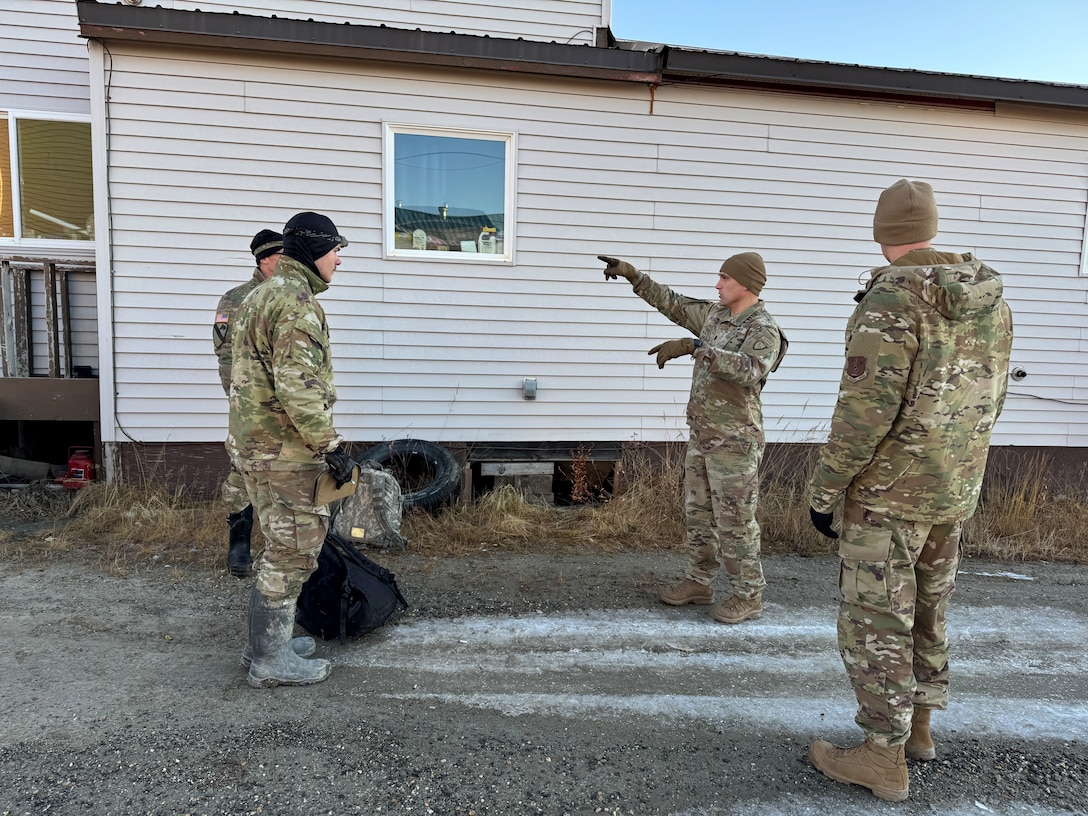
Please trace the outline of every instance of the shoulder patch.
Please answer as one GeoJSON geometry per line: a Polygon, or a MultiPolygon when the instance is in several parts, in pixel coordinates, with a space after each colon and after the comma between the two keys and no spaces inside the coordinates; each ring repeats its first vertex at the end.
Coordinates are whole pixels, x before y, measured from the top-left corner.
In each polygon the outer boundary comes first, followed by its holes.
{"type": "Polygon", "coordinates": [[[861,332],[856,334],[851,338],[847,348],[847,358],[844,374],[846,378],[852,382],[860,382],[868,378],[876,369],[877,361],[883,338],[881,334],[873,332],[861,332]]]}
{"type": "Polygon", "coordinates": [[[868,373],[868,360],[863,356],[852,356],[847,358],[846,372],[846,376],[853,381],[859,381],[865,379],[868,373]]]}
{"type": "Polygon", "coordinates": [[[223,311],[225,312],[219,312],[216,314],[215,321],[217,323],[225,323],[229,322],[230,318],[230,313],[223,311]]]}
{"type": "Polygon", "coordinates": [[[762,353],[774,348],[777,344],[777,339],[775,331],[769,327],[761,327],[754,335],[750,337],[746,344],[751,350],[757,353],[762,353]]]}

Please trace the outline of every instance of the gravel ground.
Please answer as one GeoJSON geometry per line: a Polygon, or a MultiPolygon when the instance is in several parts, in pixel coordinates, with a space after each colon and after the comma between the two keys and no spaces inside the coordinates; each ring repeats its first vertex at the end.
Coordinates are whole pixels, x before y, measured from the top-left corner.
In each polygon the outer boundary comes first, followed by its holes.
{"type": "Polygon", "coordinates": [[[733,628],[711,622],[707,607],[674,609],[655,602],[655,589],[681,566],[679,553],[565,556],[496,554],[444,560],[405,554],[374,556],[392,569],[413,606],[380,631],[347,645],[319,644],[335,666],[328,682],[308,688],[249,689],[238,663],[250,582],[162,566],[122,579],[66,564],[29,568],[6,563],[0,577],[0,609],[6,666],[0,677],[0,814],[54,814],[695,814],[1088,813],[1088,640],[1087,567],[967,562],[952,606],[954,706],[933,718],[940,757],[931,763],[911,763],[911,798],[903,805],[884,804],[862,789],[832,783],[810,767],[806,747],[817,736],[848,745],[859,740],[849,690],[834,648],[835,558],[767,558],[767,613],[762,620],[733,628]]]}

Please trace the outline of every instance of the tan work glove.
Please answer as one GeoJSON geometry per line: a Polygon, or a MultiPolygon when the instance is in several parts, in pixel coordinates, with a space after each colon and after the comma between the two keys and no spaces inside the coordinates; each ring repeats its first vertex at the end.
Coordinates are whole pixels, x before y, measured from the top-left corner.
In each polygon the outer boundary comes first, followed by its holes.
{"type": "Polygon", "coordinates": [[[606,268],[604,271],[604,276],[606,280],[610,279],[614,280],[621,276],[631,282],[638,275],[638,271],[630,264],[619,259],[601,255],[597,255],[598,259],[606,263],[606,268]]]}
{"type": "Polygon", "coordinates": [[[648,353],[650,355],[657,354],[656,361],[659,369],[663,369],[666,362],[681,356],[693,354],[697,346],[696,340],[691,337],[667,341],[652,348],[648,353]]]}

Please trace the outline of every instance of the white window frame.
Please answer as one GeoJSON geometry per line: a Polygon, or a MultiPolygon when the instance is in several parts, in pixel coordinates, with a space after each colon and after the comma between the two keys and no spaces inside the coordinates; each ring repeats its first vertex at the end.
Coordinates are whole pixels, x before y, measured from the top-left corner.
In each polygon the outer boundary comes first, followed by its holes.
{"type": "Polygon", "coordinates": [[[515,256],[516,221],[515,217],[516,147],[517,133],[510,131],[496,131],[437,126],[426,126],[389,122],[383,122],[383,233],[382,237],[383,255],[384,259],[407,259],[432,261],[442,263],[460,263],[513,265],[515,256]],[[407,134],[496,141],[505,142],[505,160],[503,252],[499,254],[444,252],[399,248],[395,246],[395,213],[394,139],[397,134],[407,134]]]}
{"type": "MultiPolygon", "coordinates": [[[[86,114],[7,109],[0,112],[6,116],[9,144],[9,160],[11,171],[11,198],[14,237],[0,237],[0,250],[10,248],[39,250],[55,255],[65,252],[72,257],[92,256],[95,244],[93,237],[86,240],[23,238],[21,195],[21,185],[19,181],[18,122],[22,120],[41,121],[57,121],[92,124],[92,117],[86,114]]],[[[93,150],[92,146],[92,166],[87,168],[93,175],[93,150]]]]}

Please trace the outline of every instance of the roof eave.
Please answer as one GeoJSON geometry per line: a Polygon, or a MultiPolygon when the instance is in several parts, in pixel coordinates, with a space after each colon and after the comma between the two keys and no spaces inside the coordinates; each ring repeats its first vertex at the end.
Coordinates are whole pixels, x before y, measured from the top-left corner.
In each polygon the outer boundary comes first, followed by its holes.
{"type": "Polygon", "coordinates": [[[91,0],[80,0],[77,4],[81,35],[88,38],[212,47],[224,47],[318,56],[335,56],[422,64],[644,82],[660,82],[657,55],[584,45],[574,45],[362,25],[340,24],[238,14],[212,13],[98,3],[91,0]]]}
{"type": "Polygon", "coordinates": [[[1004,102],[1088,109],[1088,87],[1029,81],[843,64],[721,52],[702,51],[669,46],[664,49],[662,73],[664,81],[695,81],[789,86],[793,88],[804,87],[831,92],[911,98],[959,100],[982,103],[1004,102]]]}
{"type": "Polygon", "coordinates": [[[77,7],[81,35],[88,38],[196,46],[400,62],[404,63],[658,84],[662,82],[720,85],[928,103],[941,101],[978,106],[1011,103],[1088,110],[1088,87],[1028,81],[842,64],[676,47],[620,42],[616,48],[340,23],[170,9],[78,0],[77,7]]]}

